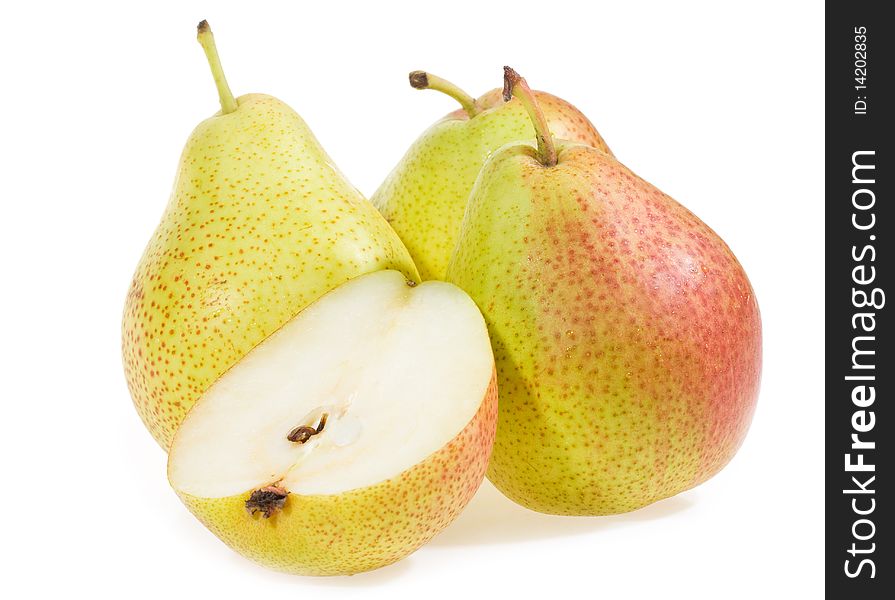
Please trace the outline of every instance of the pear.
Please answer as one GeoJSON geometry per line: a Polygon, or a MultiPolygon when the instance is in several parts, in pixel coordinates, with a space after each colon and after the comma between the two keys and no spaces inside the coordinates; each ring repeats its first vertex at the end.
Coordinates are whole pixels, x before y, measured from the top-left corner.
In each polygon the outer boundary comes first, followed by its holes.
{"type": "Polygon", "coordinates": [[[601,515],[630,511],[696,486],[718,472],[734,455],[747,433],[758,395],[761,364],[761,322],[755,295],[743,268],[720,237],[693,214],[606,153],[577,143],[553,140],[536,96],[513,70],[507,69],[505,91],[520,99],[535,123],[537,145],[522,143],[504,146],[487,161],[475,184],[446,278],[469,293],[485,315],[494,349],[500,393],[498,432],[487,477],[509,498],[535,511],[562,515],[601,515]]]}
{"type": "Polygon", "coordinates": [[[405,557],[449,524],[469,501],[484,478],[495,432],[497,413],[494,361],[484,320],[472,300],[461,289],[441,281],[409,286],[404,274],[389,270],[363,275],[329,292],[260,344],[210,387],[191,410],[177,433],[169,455],[169,481],[186,506],[218,537],[242,554],[266,566],[287,572],[310,575],[345,575],[381,567],[405,557]]]}
{"type": "Polygon", "coordinates": [[[257,93],[234,98],[227,84],[210,29],[204,20],[198,27],[198,39],[205,50],[220,95],[221,111],[199,124],[191,134],[182,153],[170,201],[138,265],[126,299],[122,331],[123,362],[130,393],[143,422],[165,450],[185,414],[209,385],[267,336],[324,293],[357,276],[382,269],[397,269],[414,281],[419,276],[405,247],[376,209],[339,172],[302,119],[282,101],[257,93]]]}
{"type": "MultiPolygon", "coordinates": [[[[424,279],[444,279],[445,271],[457,238],[470,191],[485,160],[503,144],[531,139],[534,133],[530,120],[520,102],[514,99],[504,101],[501,90],[492,90],[476,100],[448,81],[421,71],[410,73],[410,81],[413,88],[438,90],[456,99],[462,106],[436,123],[416,140],[371,198],[372,202],[386,218],[407,246],[424,279]]],[[[552,132],[561,138],[578,141],[609,153],[608,147],[590,121],[570,103],[544,92],[535,92],[552,132]]]]}

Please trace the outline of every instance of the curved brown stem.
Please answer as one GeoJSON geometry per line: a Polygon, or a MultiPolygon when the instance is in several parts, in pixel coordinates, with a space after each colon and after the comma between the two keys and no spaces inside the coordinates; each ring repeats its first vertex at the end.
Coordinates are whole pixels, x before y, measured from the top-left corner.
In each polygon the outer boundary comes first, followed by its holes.
{"type": "Polygon", "coordinates": [[[448,81],[424,71],[414,71],[409,74],[410,85],[416,89],[429,89],[441,92],[457,100],[470,118],[474,117],[480,111],[475,99],[460,88],[448,81]]]}
{"type": "Polygon", "coordinates": [[[545,117],[526,80],[510,67],[504,66],[504,86],[503,95],[505,101],[509,101],[511,97],[519,98],[531,119],[536,135],[539,159],[544,166],[551,167],[557,164],[557,154],[554,142],[545,117]]]}

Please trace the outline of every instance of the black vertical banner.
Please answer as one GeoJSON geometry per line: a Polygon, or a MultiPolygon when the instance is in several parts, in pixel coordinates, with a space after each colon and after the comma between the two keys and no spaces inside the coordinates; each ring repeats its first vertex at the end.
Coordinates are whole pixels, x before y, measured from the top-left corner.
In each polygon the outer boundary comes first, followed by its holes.
{"type": "Polygon", "coordinates": [[[892,561],[895,538],[892,528],[895,430],[891,405],[895,400],[895,356],[892,351],[895,292],[891,286],[895,272],[892,249],[895,226],[892,207],[895,172],[895,134],[889,117],[895,106],[891,92],[895,68],[892,58],[895,22],[884,14],[892,7],[886,3],[836,1],[826,3],[826,144],[825,155],[826,199],[826,356],[826,531],[826,585],[829,598],[895,598],[895,565],[892,561]]]}

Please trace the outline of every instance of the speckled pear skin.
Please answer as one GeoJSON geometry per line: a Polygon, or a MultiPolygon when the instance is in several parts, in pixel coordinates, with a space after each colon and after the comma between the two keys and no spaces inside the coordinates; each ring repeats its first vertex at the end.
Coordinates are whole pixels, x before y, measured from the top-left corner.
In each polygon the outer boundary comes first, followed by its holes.
{"type": "Polygon", "coordinates": [[[210,384],[251,349],[313,301],[350,278],[381,269],[396,269],[417,282],[420,278],[404,245],[375,208],[341,175],[302,119],[286,104],[270,96],[253,94],[240,97],[236,112],[211,117],[197,126],[185,145],[169,204],[139,263],[127,296],[122,325],[122,350],[127,383],[137,411],[158,443],[166,450],[187,411],[210,384]]]}
{"type": "MultiPolygon", "coordinates": [[[[502,90],[492,90],[478,99],[477,104],[484,109],[471,119],[463,109],[451,113],[435,124],[417,139],[372,197],[372,201],[404,241],[423,279],[444,279],[445,271],[459,231],[470,191],[483,164],[489,155],[506,143],[528,140],[534,138],[534,128],[519,100],[502,101],[502,90]]],[[[556,137],[580,142],[608,152],[608,147],[590,121],[571,104],[546,92],[534,92],[556,137]]]]}
{"type": "Polygon", "coordinates": [[[498,433],[487,477],[507,496],[528,509],[559,515],[601,515],[631,511],[693,487],[714,475],[733,457],[748,430],[758,394],[761,363],[761,322],[755,296],[743,268],[720,237],[688,210],[605,153],[582,146],[561,143],[556,167],[542,167],[530,145],[507,145],[487,162],[477,182],[446,278],[469,293],[485,316],[495,353],[500,393],[498,433]]]}
{"type": "Polygon", "coordinates": [[[494,373],[478,412],[454,439],[420,463],[385,482],[336,495],[288,496],[284,508],[267,519],[259,514],[250,516],[244,507],[251,492],[226,498],[201,498],[178,492],[183,503],[213,533],[239,553],[269,568],[301,575],[349,575],[382,567],[406,557],[450,524],[470,501],[484,478],[494,438],[497,419],[497,387],[494,373]]]}

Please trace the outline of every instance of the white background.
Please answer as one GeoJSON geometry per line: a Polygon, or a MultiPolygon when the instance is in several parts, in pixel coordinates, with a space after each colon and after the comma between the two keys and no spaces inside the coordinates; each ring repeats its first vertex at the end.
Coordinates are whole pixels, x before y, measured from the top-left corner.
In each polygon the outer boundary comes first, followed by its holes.
{"type": "Polygon", "coordinates": [[[717,2],[324,2],[220,2],[138,3],[5,6],[0,15],[0,191],[3,400],[2,405],[4,593],[18,589],[17,597],[90,592],[96,597],[323,598],[498,597],[705,598],[812,598],[821,596],[823,527],[822,472],[823,11],[819,2],[752,2],[745,9],[717,2]],[[763,312],[765,361],[761,395],[753,427],[739,454],[723,472],[697,489],[623,517],[552,518],[516,507],[486,483],[462,516],[430,544],[397,565],[351,578],[315,579],[272,573],[234,554],[188,514],[165,482],[165,455],[144,429],[128,397],[119,357],[119,320],[130,276],[167,200],[181,147],[194,125],[218,109],[216,93],[193,27],[202,18],[210,19],[233,92],[268,92],[288,102],[307,120],[335,162],[369,196],[416,136],[455,104],[444,96],[409,89],[405,73],[420,67],[453,80],[475,96],[500,84],[502,64],[511,64],[535,86],[571,100],[592,119],[621,161],[696,212],[731,245],[751,277],[763,312]]]}

